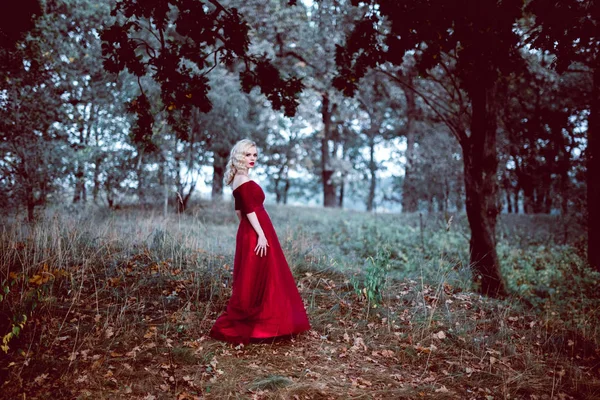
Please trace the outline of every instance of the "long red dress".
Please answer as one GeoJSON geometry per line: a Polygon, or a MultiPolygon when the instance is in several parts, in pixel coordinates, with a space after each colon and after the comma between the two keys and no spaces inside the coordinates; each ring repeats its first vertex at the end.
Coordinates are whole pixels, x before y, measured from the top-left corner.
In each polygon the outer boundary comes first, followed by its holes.
{"type": "Polygon", "coordinates": [[[233,192],[235,203],[235,209],[241,211],[242,219],[237,232],[233,274],[232,293],[225,312],[217,319],[210,332],[210,336],[216,339],[234,343],[248,343],[252,339],[262,339],[299,333],[311,329],[303,303],[269,216],[263,206],[265,196],[260,186],[255,181],[249,181],[237,187],[233,192]],[[269,245],[266,256],[260,257],[254,251],[259,237],[246,216],[251,212],[255,212],[269,245]]]}

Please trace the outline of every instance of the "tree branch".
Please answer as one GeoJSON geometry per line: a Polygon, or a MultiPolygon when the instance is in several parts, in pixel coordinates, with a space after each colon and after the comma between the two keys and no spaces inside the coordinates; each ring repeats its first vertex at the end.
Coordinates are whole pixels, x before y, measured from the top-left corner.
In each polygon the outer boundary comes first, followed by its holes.
{"type": "Polygon", "coordinates": [[[386,75],[391,78],[402,86],[413,92],[419,96],[434,112],[448,127],[455,136],[461,145],[467,142],[468,138],[465,131],[458,126],[447,117],[440,112],[438,110],[432,103],[436,103],[438,102],[432,101],[419,91],[414,88],[413,86],[408,84],[393,74],[381,69],[375,69],[378,71],[386,75]]]}

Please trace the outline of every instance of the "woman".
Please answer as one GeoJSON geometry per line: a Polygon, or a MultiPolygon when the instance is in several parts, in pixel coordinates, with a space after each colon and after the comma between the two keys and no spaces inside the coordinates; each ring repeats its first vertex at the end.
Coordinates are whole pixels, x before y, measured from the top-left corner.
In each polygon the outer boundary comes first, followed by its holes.
{"type": "Polygon", "coordinates": [[[246,344],[252,340],[256,340],[294,334],[311,329],[310,325],[300,296],[269,216],[263,206],[264,193],[257,183],[249,179],[248,171],[255,166],[258,155],[255,143],[247,139],[242,139],[232,148],[225,176],[226,185],[232,185],[236,213],[240,222],[236,238],[236,248],[234,260],[232,295],[228,303],[226,311],[218,318],[211,330],[210,336],[216,339],[234,343],[246,344]]]}

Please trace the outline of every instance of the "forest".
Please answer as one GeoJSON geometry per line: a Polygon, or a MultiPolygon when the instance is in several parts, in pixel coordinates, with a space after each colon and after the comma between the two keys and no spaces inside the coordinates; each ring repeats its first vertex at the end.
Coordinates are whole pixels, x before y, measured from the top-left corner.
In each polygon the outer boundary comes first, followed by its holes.
{"type": "Polygon", "coordinates": [[[7,6],[0,21],[0,398],[247,399],[595,399],[600,397],[600,138],[600,2],[591,0],[469,0],[25,0],[7,6]],[[232,145],[249,137],[259,146],[258,166],[252,177],[264,187],[269,210],[313,328],[290,341],[234,346],[212,340],[207,333],[230,298],[237,224],[230,189],[223,180],[232,145]]]}

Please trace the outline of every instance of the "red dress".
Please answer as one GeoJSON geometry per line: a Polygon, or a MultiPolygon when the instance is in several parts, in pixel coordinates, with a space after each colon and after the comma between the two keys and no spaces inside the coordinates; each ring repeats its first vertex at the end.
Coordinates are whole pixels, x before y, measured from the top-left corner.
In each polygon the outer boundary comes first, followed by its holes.
{"type": "Polygon", "coordinates": [[[237,187],[233,192],[235,203],[235,209],[242,211],[242,218],[237,232],[233,274],[232,293],[225,312],[217,319],[210,332],[210,336],[216,339],[234,343],[247,343],[252,339],[262,339],[299,333],[311,329],[305,309],[289,267],[282,250],[270,218],[263,206],[265,196],[260,186],[255,181],[249,181],[237,187]],[[245,214],[255,212],[268,243],[266,256],[260,257],[254,251],[257,244],[258,236],[245,214]]]}

